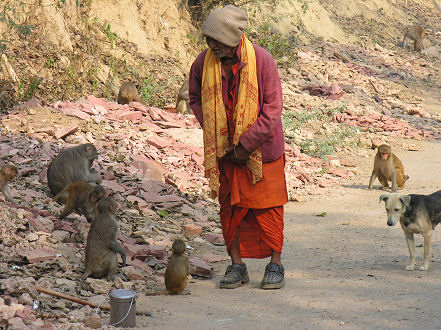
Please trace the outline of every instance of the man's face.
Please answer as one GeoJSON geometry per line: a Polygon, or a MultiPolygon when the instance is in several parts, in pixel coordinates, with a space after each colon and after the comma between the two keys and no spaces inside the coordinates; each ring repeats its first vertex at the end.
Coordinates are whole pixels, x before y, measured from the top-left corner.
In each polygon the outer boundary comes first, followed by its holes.
{"type": "Polygon", "coordinates": [[[221,58],[229,57],[230,58],[234,57],[235,52],[237,48],[238,47],[231,47],[224,44],[214,39],[207,36],[206,41],[208,46],[216,57],[221,58]]]}

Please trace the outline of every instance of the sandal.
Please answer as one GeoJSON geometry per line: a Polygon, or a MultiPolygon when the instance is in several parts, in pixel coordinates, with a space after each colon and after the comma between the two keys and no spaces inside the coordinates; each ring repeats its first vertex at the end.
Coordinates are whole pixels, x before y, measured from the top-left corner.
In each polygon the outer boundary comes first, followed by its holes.
{"type": "Polygon", "coordinates": [[[279,265],[274,263],[269,263],[265,268],[265,273],[261,283],[261,288],[264,289],[278,289],[284,287],[285,283],[284,274],[284,269],[283,265],[279,265]]]}
{"type": "Polygon", "coordinates": [[[249,282],[249,278],[246,265],[245,263],[239,264],[234,263],[228,266],[224,276],[220,281],[219,288],[226,288],[231,289],[236,288],[244,284],[249,282]]]}

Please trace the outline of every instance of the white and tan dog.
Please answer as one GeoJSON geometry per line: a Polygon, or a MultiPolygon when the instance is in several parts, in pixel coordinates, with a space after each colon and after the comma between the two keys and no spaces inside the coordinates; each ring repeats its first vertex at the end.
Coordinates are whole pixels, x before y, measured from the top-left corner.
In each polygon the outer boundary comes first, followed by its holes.
{"type": "Polygon", "coordinates": [[[392,227],[399,221],[405,235],[410,255],[410,264],[404,269],[409,270],[414,270],[415,266],[415,251],[414,234],[422,234],[424,241],[424,264],[418,269],[423,270],[428,270],[430,259],[431,237],[434,229],[441,221],[441,190],[429,195],[420,195],[412,194],[408,195],[394,194],[384,194],[380,196],[380,202],[384,200],[387,213],[387,224],[392,227]]]}

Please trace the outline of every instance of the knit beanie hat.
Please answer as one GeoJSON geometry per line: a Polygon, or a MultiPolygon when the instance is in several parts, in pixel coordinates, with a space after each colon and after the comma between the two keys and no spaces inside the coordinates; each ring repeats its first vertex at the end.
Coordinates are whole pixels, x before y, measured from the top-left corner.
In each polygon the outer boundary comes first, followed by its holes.
{"type": "Polygon", "coordinates": [[[222,8],[218,8],[211,12],[204,22],[202,29],[202,34],[231,47],[237,46],[247,25],[247,17],[245,12],[241,9],[232,5],[228,5],[222,8]]]}

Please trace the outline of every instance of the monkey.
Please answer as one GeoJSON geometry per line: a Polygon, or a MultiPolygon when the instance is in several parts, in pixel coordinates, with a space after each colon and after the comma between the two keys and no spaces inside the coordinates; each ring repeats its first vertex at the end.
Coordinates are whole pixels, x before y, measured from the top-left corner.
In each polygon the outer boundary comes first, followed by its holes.
{"type": "Polygon", "coordinates": [[[402,48],[406,48],[407,38],[408,38],[414,41],[414,50],[416,51],[420,51],[425,48],[424,47],[425,30],[424,29],[421,25],[415,24],[416,25],[407,26],[404,31],[404,36],[402,44],[402,48]]]}
{"type": "Polygon", "coordinates": [[[397,184],[400,189],[404,188],[404,183],[409,179],[409,175],[404,175],[404,169],[402,163],[398,157],[391,152],[391,146],[383,144],[378,147],[374,162],[374,166],[370,180],[369,185],[369,190],[372,190],[372,186],[374,181],[377,177],[384,188],[389,188],[388,181],[392,181],[392,192],[397,192],[397,184]]]}
{"type": "Polygon", "coordinates": [[[61,220],[68,216],[75,210],[79,214],[83,214],[86,218],[89,223],[92,221],[91,213],[95,213],[95,211],[98,201],[105,196],[105,190],[103,186],[99,185],[94,186],[86,182],[80,181],[76,181],[66,186],[54,199],[56,201],[67,193],[68,193],[68,198],[64,208],[59,217],[60,221],[61,220]]]}
{"type": "Polygon", "coordinates": [[[187,113],[191,113],[191,110],[189,104],[189,79],[186,79],[180,89],[177,97],[176,106],[176,112],[182,114],[187,113]]]}
{"type": "Polygon", "coordinates": [[[18,172],[17,168],[13,165],[3,165],[0,169],[0,189],[4,195],[6,199],[7,200],[12,203],[15,203],[15,201],[10,194],[9,190],[8,189],[8,182],[12,182],[15,178],[17,176],[18,172]]]}
{"type": "Polygon", "coordinates": [[[136,86],[133,82],[125,82],[121,85],[118,96],[117,101],[118,104],[128,104],[133,101],[139,102],[142,103],[136,86]]]}
{"type": "MultiPolygon", "coordinates": [[[[101,176],[95,172],[91,172],[91,167],[94,160],[98,158],[98,154],[94,144],[89,143],[62,150],[49,164],[47,172],[48,185],[51,192],[56,197],[66,186],[75,181],[82,181],[99,184],[102,182],[101,176]]],[[[58,199],[65,204],[66,201],[66,196],[62,196],[58,199]]]]}
{"type": "Polygon", "coordinates": [[[184,290],[187,285],[187,276],[189,272],[189,262],[188,258],[184,253],[186,249],[186,243],[181,239],[176,239],[172,246],[173,252],[168,265],[165,272],[165,282],[166,290],[172,294],[178,294],[184,290]]]}
{"type": "Polygon", "coordinates": [[[97,212],[93,218],[87,238],[85,256],[85,271],[82,276],[83,281],[91,275],[98,277],[103,277],[107,275],[107,279],[113,281],[118,270],[117,252],[121,255],[123,266],[126,264],[126,254],[124,249],[117,240],[117,226],[115,214],[118,207],[116,201],[111,197],[104,197],[99,200],[97,212]]]}

